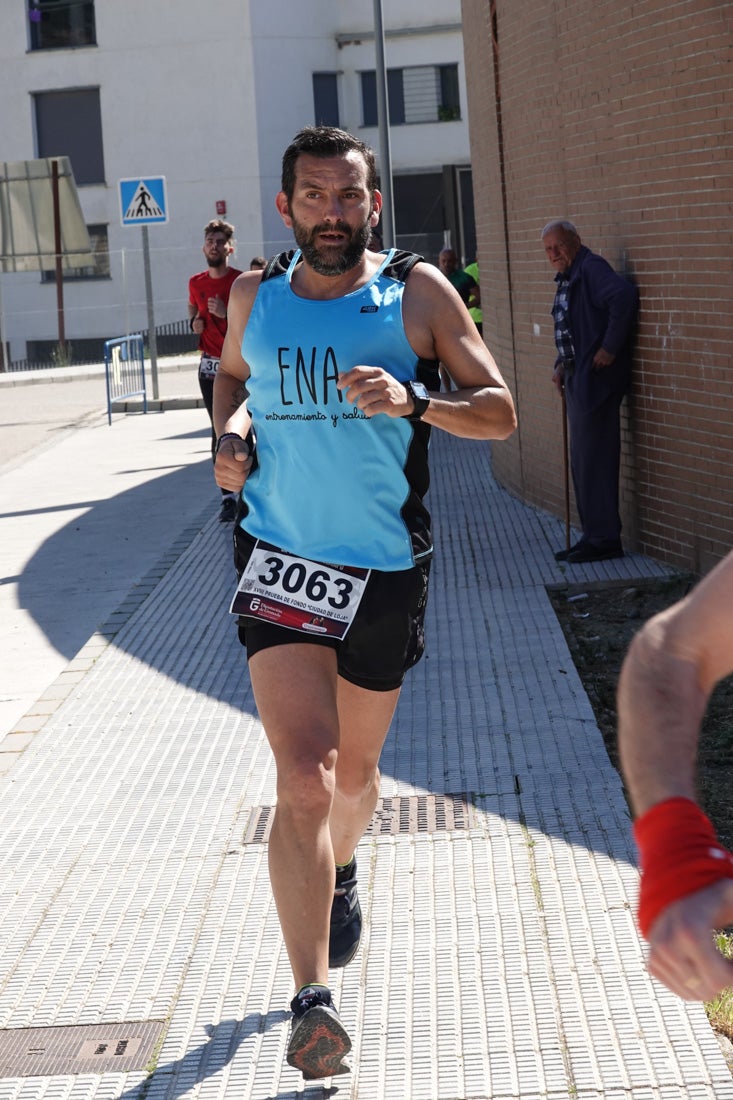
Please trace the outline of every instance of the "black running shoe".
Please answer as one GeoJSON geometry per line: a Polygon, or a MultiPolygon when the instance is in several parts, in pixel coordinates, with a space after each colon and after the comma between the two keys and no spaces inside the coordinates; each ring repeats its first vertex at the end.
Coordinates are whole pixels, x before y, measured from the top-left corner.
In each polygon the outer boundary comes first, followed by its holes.
{"type": "Polygon", "coordinates": [[[356,863],[355,857],[344,870],[337,872],[336,885],[330,919],[329,968],[338,968],[346,966],[353,958],[358,950],[362,929],[362,914],[357,892],[356,863]]]}
{"type": "Polygon", "coordinates": [[[302,988],[290,1004],[293,1014],[292,1029],[286,1057],[288,1064],[298,1069],[306,1080],[311,1080],[335,1076],[350,1072],[351,1066],[343,1060],[351,1049],[351,1042],[332,1003],[330,990],[325,985],[302,988]]]}

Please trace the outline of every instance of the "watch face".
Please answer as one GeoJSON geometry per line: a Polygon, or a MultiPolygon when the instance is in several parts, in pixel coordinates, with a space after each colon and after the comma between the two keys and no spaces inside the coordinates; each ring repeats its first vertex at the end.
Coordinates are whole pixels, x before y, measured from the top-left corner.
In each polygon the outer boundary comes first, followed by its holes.
{"type": "Polygon", "coordinates": [[[412,396],[420,399],[429,400],[429,392],[423,383],[415,381],[410,384],[412,396]]]}

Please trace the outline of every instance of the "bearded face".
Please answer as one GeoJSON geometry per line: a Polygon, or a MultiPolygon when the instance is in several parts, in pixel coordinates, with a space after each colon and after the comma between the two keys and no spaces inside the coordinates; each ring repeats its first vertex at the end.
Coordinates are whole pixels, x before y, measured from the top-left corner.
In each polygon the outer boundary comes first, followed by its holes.
{"type": "Polygon", "coordinates": [[[341,275],[357,266],[367,247],[371,232],[369,220],[353,228],[341,220],[331,224],[321,224],[310,228],[291,215],[294,236],[306,262],[319,274],[327,276],[341,275]]]}

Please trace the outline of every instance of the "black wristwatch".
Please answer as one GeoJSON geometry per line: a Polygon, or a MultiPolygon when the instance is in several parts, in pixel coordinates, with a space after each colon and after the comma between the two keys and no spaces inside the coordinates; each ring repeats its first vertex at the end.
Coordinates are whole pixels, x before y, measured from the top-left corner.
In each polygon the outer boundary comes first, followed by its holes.
{"type": "Polygon", "coordinates": [[[415,421],[418,421],[423,417],[429,406],[430,402],[430,396],[429,392],[423,383],[411,380],[403,383],[414,404],[414,411],[405,418],[415,421]]]}

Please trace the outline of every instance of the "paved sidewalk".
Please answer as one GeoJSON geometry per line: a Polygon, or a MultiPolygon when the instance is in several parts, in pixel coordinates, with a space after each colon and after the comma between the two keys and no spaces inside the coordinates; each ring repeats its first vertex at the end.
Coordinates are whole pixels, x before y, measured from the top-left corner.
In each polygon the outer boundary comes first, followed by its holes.
{"type": "MultiPolygon", "coordinates": [[[[181,1098],[405,1100],[730,1100],[733,1082],[701,1006],[683,1004],[647,978],[632,913],[637,881],[625,801],[545,591],[548,584],[663,576],[665,567],[637,555],[594,566],[558,567],[551,553],[562,541],[561,523],[510,498],[491,479],[488,446],[434,435],[431,502],[438,533],[425,658],[408,679],[383,756],[382,799],[371,830],[359,848],[360,890],[368,924],[358,957],[333,982],[342,1017],[355,1041],[352,1075],[307,1085],[284,1061],[291,983],[267,877],[267,837],[275,795],[274,775],[240,649],[226,611],[233,586],[229,529],[218,523],[200,411],[180,410],[122,419],[111,431],[124,445],[114,462],[102,463],[101,425],[82,427],[39,455],[0,473],[5,529],[19,527],[15,588],[46,594],[19,611],[35,621],[42,660],[59,604],[58,548],[93,497],[112,518],[123,507],[128,548],[147,546],[124,573],[124,555],[118,555],[102,613],[48,685],[43,715],[0,779],[0,1030],[0,1100],[177,1100],[181,1098]],[[40,513],[52,489],[55,513],[73,517],[62,531],[23,526],[6,495],[30,493],[40,513]],[[159,505],[168,510],[152,542],[148,530],[159,505]]],[[[104,524],[87,532],[90,546],[110,537],[104,524]]],[[[89,554],[78,559],[80,583],[95,566],[89,554]]]]}

